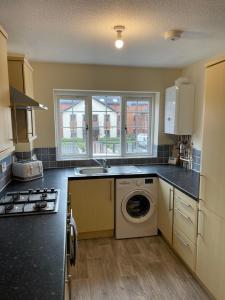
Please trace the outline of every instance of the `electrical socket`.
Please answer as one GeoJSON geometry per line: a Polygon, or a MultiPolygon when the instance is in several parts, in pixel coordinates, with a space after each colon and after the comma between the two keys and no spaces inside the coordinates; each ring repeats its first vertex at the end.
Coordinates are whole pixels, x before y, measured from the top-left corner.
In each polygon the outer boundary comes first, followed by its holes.
{"type": "Polygon", "coordinates": [[[0,173],[5,173],[7,169],[7,165],[6,162],[1,162],[0,165],[0,173]]]}

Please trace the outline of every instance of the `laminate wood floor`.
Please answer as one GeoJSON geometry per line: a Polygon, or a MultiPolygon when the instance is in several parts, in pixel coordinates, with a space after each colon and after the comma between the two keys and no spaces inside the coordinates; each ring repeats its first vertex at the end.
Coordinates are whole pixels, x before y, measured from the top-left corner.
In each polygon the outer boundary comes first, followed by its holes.
{"type": "Polygon", "coordinates": [[[148,299],[155,300],[174,300],[179,299],[186,300],[208,300],[210,299],[182,263],[163,240],[160,236],[155,237],[141,238],[118,240],[107,238],[101,239],[83,240],[79,241],[78,258],[76,267],[73,272],[72,291],[74,300],[144,300],[148,299]]]}

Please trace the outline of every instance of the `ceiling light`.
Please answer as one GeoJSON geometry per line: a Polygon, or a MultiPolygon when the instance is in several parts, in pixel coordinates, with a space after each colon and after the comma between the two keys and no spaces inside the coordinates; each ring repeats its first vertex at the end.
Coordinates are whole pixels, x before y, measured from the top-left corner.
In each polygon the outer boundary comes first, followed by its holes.
{"type": "Polygon", "coordinates": [[[115,41],[115,47],[119,49],[121,49],[123,47],[124,43],[124,41],[122,39],[122,33],[125,29],[125,26],[119,25],[118,26],[114,26],[114,29],[117,33],[117,39],[115,41]]]}
{"type": "Polygon", "coordinates": [[[170,30],[166,32],[165,32],[164,36],[165,40],[175,41],[181,38],[183,31],[179,30],[170,30]]]}

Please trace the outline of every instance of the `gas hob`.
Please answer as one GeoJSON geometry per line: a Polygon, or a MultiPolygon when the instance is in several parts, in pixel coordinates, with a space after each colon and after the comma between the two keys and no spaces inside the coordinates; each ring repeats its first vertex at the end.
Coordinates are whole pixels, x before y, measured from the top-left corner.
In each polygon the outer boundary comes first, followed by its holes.
{"type": "Polygon", "coordinates": [[[46,189],[32,189],[25,191],[14,192],[10,192],[3,196],[0,200],[0,217],[14,216],[23,215],[38,214],[42,214],[57,213],[58,209],[59,190],[53,188],[49,189],[45,188],[46,189]]]}

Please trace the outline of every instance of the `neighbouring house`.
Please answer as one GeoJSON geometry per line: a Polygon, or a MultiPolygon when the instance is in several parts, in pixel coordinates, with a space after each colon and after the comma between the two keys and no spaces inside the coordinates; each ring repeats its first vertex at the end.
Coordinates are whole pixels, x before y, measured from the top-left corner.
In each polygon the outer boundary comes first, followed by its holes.
{"type": "MultiPolygon", "coordinates": [[[[92,98],[92,105],[93,109],[92,118],[92,125],[93,135],[96,141],[104,137],[117,137],[117,133],[118,113],[111,106],[107,105],[96,98],[92,98]]],[[[83,101],[78,100],[71,106],[66,107],[62,114],[63,122],[63,138],[79,138],[83,139],[85,137],[86,129],[86,120],[85,105],[83,101]]]]}

